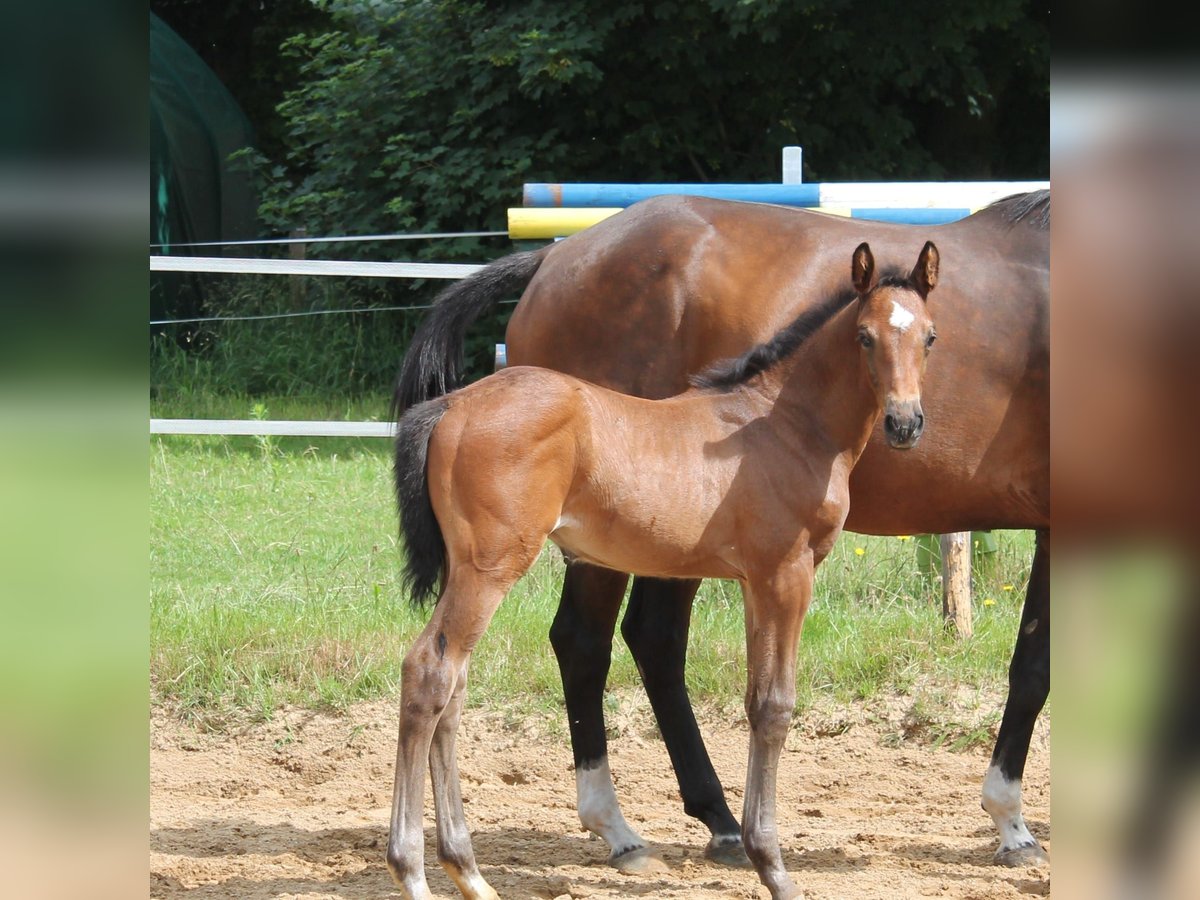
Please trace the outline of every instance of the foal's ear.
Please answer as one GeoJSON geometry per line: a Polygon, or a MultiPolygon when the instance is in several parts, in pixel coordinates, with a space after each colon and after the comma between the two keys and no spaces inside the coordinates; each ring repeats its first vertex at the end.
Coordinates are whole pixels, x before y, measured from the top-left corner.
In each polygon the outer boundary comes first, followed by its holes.
{"type": "Polygon", "coordinates": [[[852,282],[857,292],[861,295],[867,294],[873,285],[873,278],[875,266],[873,256],[868,243],[864,242],[855,249],[852,260],[852,282]]]}
{"type": "Polygon", "coordinates": [[[911,274],[910,279],[924,300],[938,283],[939,263],[940,259],[938,250],[932,241],[927,241],[922,250],[911,274]]]}

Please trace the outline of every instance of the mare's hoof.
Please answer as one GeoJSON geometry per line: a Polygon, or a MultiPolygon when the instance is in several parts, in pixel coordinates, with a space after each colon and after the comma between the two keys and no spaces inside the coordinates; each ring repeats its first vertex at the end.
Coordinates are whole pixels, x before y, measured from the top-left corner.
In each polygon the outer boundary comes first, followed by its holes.
{"type": "Polygon", "coordinates": [[[1033,845],[1005,851],[1001,850],[996,853],[994,859],[995,864],[1008,867],[1018,868],[1042,865],[1048,865],[1050,861],[1048,854],[1039,842],[1033,845]]]}
{"type": "Polygon", "coordinates": [[[670,867],[659,855],[657,850],[649,847],[644,847],[627,851],[621,854],[610,857],[609,863],[621,873],[629,875],[649,875],[666,873],[670,871],[670,867]]]}
{"type": "Polygon", "coordinates": [[[709,842],[704,851],[704,857],[715,863],[732,868],[749,869],[752,865],[746,853],[741,838],[718,837],[714,836],[709,842]]]}

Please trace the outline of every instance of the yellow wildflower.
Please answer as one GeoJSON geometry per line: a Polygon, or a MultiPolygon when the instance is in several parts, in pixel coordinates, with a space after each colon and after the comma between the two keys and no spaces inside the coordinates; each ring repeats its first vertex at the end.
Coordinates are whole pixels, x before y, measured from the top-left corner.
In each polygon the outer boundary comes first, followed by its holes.
{"type": "Polygon", "coordinates": [[[861,556],[865,555],[865,548],[861,547],[855,547],[854,552],[856,556],[861,556]]]}
{"type": "Polygon", "coordinates": [[[989,597],[983,600],[983,604],[985,607],[992,606],[996,604],[995,600],[989,597]]]}

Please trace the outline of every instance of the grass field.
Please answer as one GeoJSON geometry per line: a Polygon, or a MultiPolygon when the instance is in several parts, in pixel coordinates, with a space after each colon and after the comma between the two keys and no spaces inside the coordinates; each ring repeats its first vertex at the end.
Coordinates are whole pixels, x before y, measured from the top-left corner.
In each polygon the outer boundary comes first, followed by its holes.
{"type": "MultiPolygon", "coordinates": [[[[159,437],[151,442],[151,671],[153,699],[205,727],[219,730],[236,721],[268,718],[282,705],[340,708],[357,699],[396,695],[403,652],[425,621],[425,612],[411,608],[398,588],[401,561],[390,475],[390,442],[380,440],[159,437]]],[[[940,586],[919,569],[915,540],[845,535],[817,575],[816,594],[801,645],[798,682],[800,711],[822,700],[839,703],[905,693],[937,723],[942,695],[964,686],[985,691],[1003,687],[1033,546],[1030,533],[1000,533],[1000,550],[975,571],[975,636],[963,643],[946,634],[941,621],[940,586]]],[[[552,545],[502,605],[473,659],[468,701],[516,717],[553,712],[562,705],[557,668],[546,637],[558,600],[564,563],[552,545]]],[[[744,683],[744,631],[739,588],[732,582],[706,582],[695,605],[687,671],[689,687],[698,704],[739,707],[744,683]]],[[[269,403],[269,417],[319,418],[386,407],[381,401],[347,404],[340,410],[294,401],[269,403]]],[[[610,703],[631,695],[639,681],[629,653],[618,636],[610,679],[610,703]]],[[[155,408],[154,415],[247,416],[252,411],[236,398],[216,398],[197,409],[155,408]]]]}

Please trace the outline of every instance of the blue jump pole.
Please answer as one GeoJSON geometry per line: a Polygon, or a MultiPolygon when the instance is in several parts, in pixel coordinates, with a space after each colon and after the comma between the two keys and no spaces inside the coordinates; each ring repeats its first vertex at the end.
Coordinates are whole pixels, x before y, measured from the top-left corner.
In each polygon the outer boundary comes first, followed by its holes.
{"type": "Polygon", "coordinates": [[[934,225],[950,223],[971,215],[972,210],[968,208],[855,208],[850,210],[850,217],[858,219],[867,219],[886,222],[917,225],[934,225]]]}
{"type": "Polygon", "coordinates": [[[568,207],[626,207],[653,196],[665,194],[681,194],[719,199],[769,203],[805,207],[814,207],[820,204],[819,184],[632,184],[576,183],[562,184],[528,183],[524,185],[523,207],[530,208],[568,207]]]}

